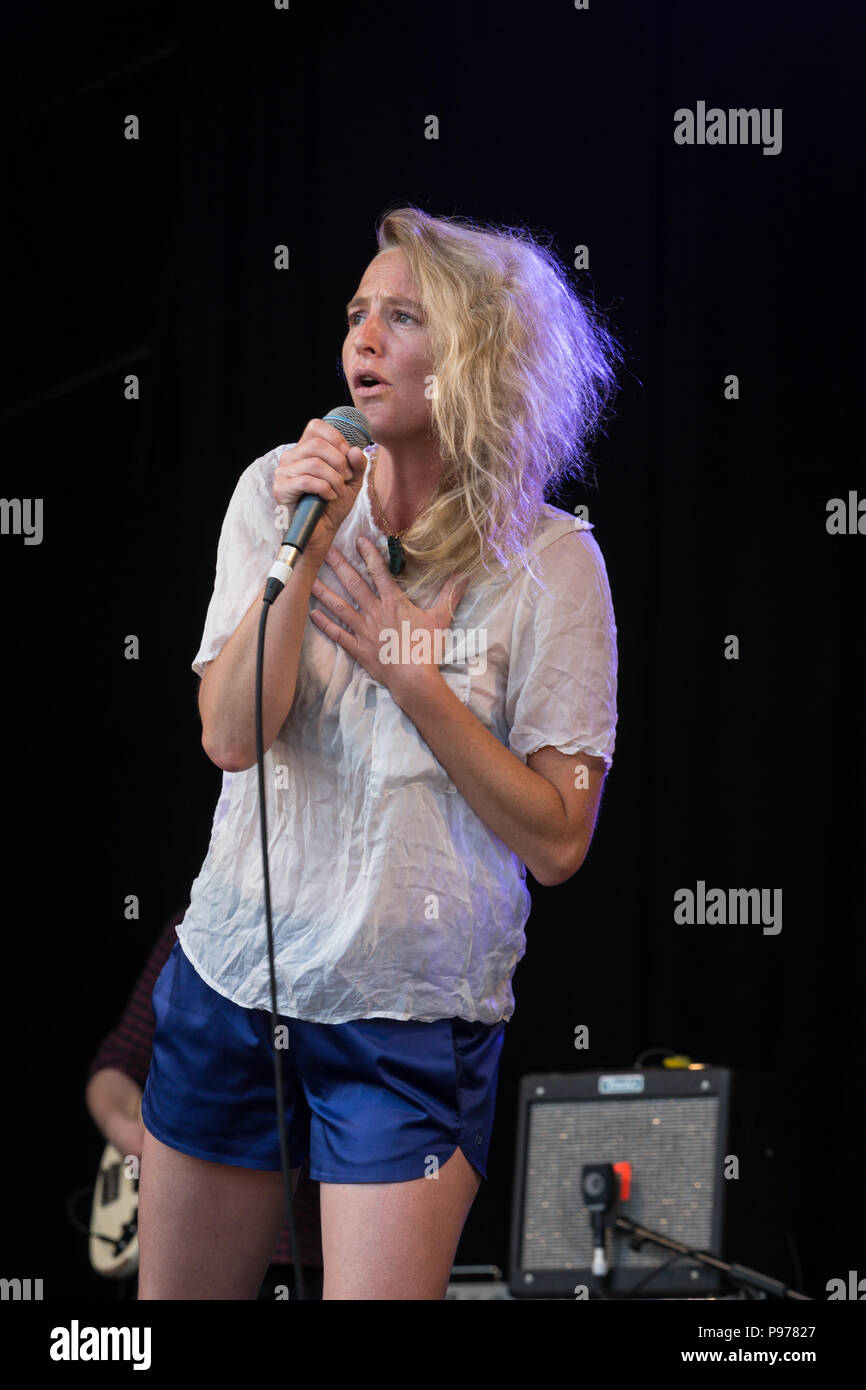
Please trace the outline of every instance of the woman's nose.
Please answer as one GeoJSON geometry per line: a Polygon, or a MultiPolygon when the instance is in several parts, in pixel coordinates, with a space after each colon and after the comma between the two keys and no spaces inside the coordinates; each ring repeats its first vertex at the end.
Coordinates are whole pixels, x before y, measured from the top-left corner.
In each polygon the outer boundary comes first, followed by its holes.
{"type": "Polygon", "coordinates": [[[366,346],[378,347],[381,339],[382,326],[377,316],[370,312],[362,324],[356,326],[354,342],[356,349],[366,346]]]}

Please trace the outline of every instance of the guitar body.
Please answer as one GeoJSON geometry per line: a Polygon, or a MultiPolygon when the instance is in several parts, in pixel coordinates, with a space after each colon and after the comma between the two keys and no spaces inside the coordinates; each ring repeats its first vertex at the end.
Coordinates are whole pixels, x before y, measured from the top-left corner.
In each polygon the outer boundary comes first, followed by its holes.
{"type": "Polygon", "coordinates": [[[139,1179],[131,1176],[122,1156],[109,1142],[104,1149],[97,1176],[91,1212],[89,1248],[90,1264],[96,1272],[108,1278],[122,1279],[136,1274],[138,1266],[137,1216],[139,1179]]]}

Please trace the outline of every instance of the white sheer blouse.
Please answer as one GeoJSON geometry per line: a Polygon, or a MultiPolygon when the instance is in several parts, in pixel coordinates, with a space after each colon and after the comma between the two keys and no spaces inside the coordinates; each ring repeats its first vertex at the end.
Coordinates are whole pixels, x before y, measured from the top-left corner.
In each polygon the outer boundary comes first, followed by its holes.
{"type": "MultiPolygon", "coordinates": [[[[376,1016],[427,1021],[449,1016],[492,1024],[513,1014],[512,975],[525,950],[524,928],[531,906],[524,865],[469,805],[391,694],[313,623],[306,624],[293,709],[265,757],[269,857],[279,1012],[299,1019],[335,1023],[376,1016]]],[[[616,627],[605,563],[588,524],[546,503],[532,550],[532,564],[549,592],[545,593],[524,569],[470,586],[454,613],[452,658],[439,668],[450,687],[494,736],[521,759],[548,744],[568,754],[592,753],[611,765],[615,742],[617,665],[616,627]]],[[[224,773],[209,845],[178,935],[197,972],[217,991],[244,1007],[270,1008],[256,766],[240,773],[224,773]]],[[[260,591],[281,539],[271,481],[283,444],[257,459],[240,475],[221,528],[213,592],[193,670],[199,675],[219,653],[260,591]]],[[[366,477],[357,501],[336,535],[336,547],[362,571],[355,539],[365,534],[387,559],[387,542],[372,517],[366,477]]],[[[328,587],[348,598],[335,572],[325,564],[321,578],[328,587]]],[[[333,615],[313,596],[310,605],[333,615]]]]}

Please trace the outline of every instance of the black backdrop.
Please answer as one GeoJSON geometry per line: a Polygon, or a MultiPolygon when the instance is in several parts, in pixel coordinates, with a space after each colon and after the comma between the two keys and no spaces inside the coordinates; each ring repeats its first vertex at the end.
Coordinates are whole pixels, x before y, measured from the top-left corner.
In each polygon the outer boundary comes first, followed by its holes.
{"type": "Polygon", "coordinates": [[[827,501],[866,484],[852,419],[861,316],[855,293],[862,17],[843,4],[743,3],[505,3],[451,0],[433,6],[292,3],[286,12],[258,0],[226,6],[25,6],[4,11],[2,101],[8,359],[1,390],[4,497],[45,499],[42,544],[0,536],[4,607],[4,1253],[2,1274],[46,1276],[46,1297],[104,1293],[63,1213],[66,1195],[91,1179],[102,1144],[83,1108],[84,1070],[167,916],[184,904],[205,852],[221,775],[202,753],[191,666],[211,589],[219,525],[239,472],[348,395],[338,375],[344,304],[373,253],[375,216],[396,200],[549,233],[566,263],[586,244],[591,265],[575,279],[605,312],[627,354],[615,414],[593,450],[598,484],[552,500],[587,504],[611,579],[620,650],[618,741],[593,845],[582,872],[558,889],[536,887],[503,1060],[489,1176],[465,1229],[459,1259],[506,1264],[517,1082],[522,1072],[631,1065],[643,1048],[663,1045],[707,1062],[769,1071],[790,1102],[788,1211],[806,1291],[823,1298],[826,1281],[866,1265],[856,1171],[862,1134],[863,810],[863,534],[828,535],[827,501]],[[783,889],[783,929],[675,925],[673,894],[702,878],[710,886],[783,889]],[[783,109],[783,147],[675,145],[673,111],[697,105],[783,109]],[[139,895],[141,920],[124,920],[124,898],[139,895]],[[138,374],[141,400],[124,400],[126,374],[138,374]],[[589,1025],[590,1051],[574,1051],[576,1025],[589,1025]],[[123,659],[126,635],[139,636],[140,660],[123,659]],[[274,246],[289,246],[290,269],[274,269],[274,246]],[[723,658],[726,635],[739,636],[740,659],[723,658]],[[724,399],[724,378],[738,375],[740,399],[724,399]],[[141,120],[137,142],[122,135],[129,114],[141,120]],[[427,115],[439,116],[439,140],[424,139],[427,115]]]}

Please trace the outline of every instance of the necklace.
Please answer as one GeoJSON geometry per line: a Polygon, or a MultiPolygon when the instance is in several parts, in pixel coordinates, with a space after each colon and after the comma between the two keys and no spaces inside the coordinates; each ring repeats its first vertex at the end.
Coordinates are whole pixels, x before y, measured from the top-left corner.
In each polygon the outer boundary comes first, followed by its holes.
{"type": "Polygon", "coordinates": [[[405,552],[399,538],[408,530],[417,518],[418,512],[411,523],[397,532],[393,532],[388,522],[374,486],[374,480],[375,460],[377,451],[372,455],[369,474],[369,490],[380,516],[382,524],[381,528],[386,535],[389,553],[389,570],[394,575],[399,575],[405,569],[405,552]]]}

